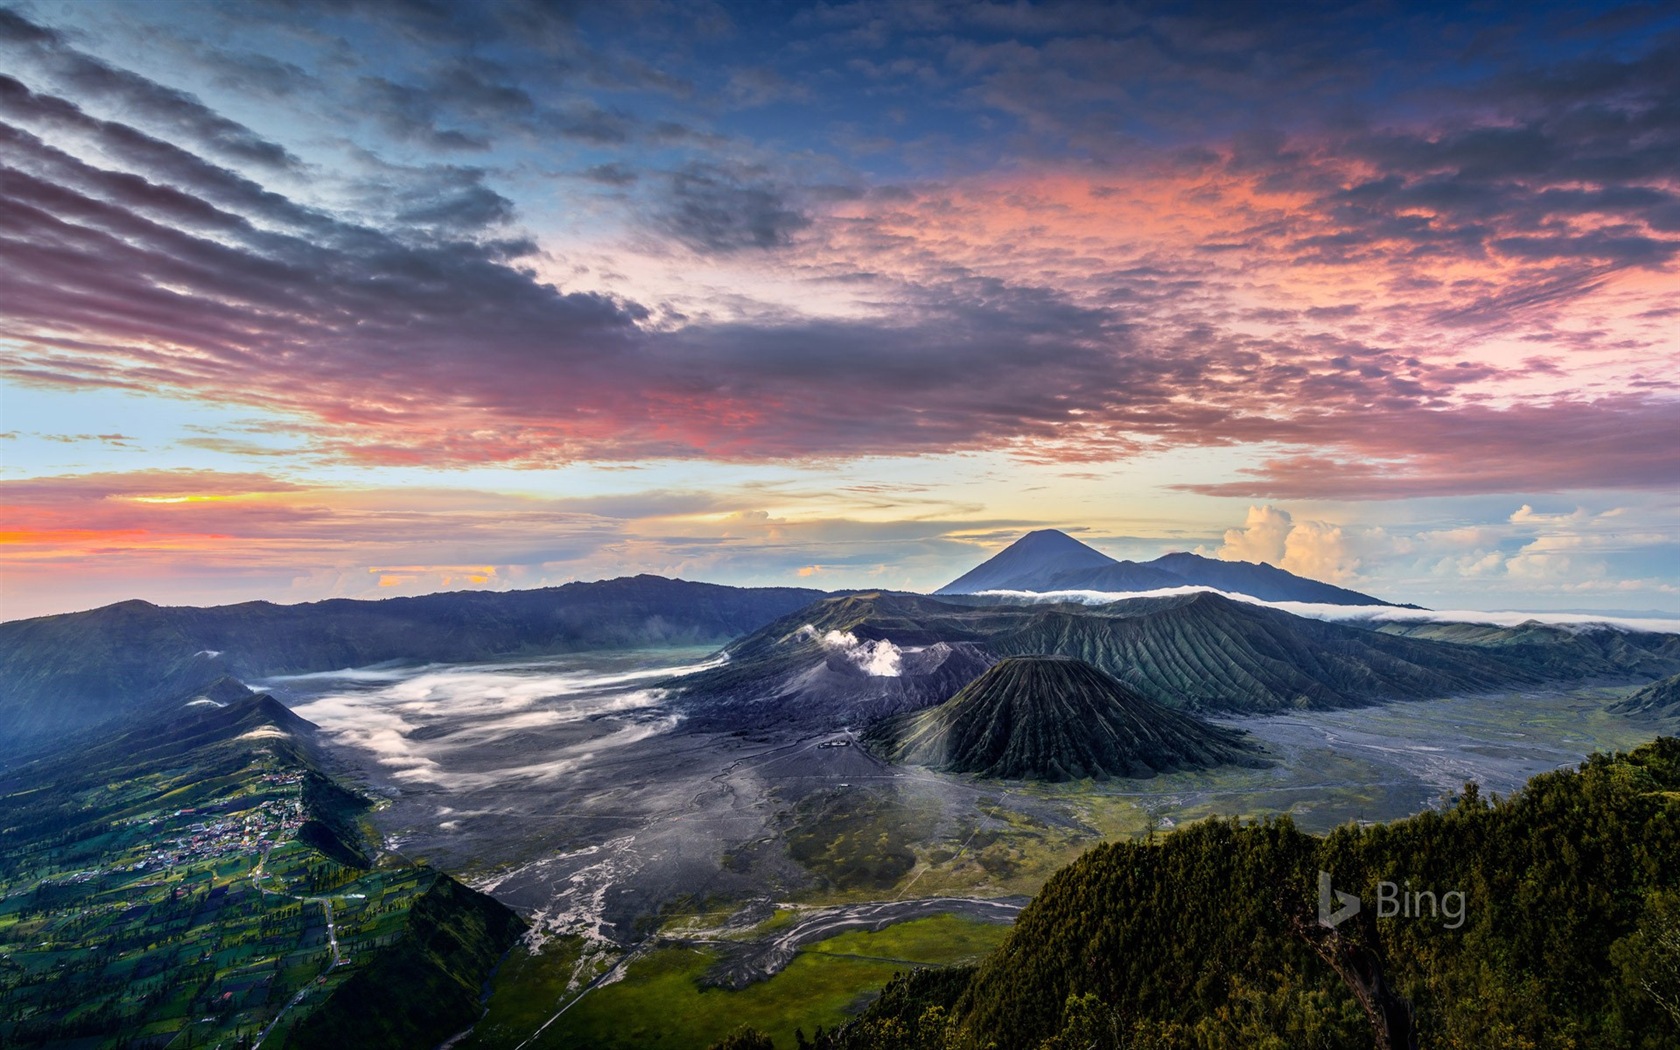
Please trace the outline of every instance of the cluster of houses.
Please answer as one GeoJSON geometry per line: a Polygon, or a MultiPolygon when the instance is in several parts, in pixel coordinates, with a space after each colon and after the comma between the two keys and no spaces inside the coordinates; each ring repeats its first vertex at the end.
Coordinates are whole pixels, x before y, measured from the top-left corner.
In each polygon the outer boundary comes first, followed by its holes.
{"type": "MultiPolygon", "coordinates": [[[[307,819],[301,797],[272,798],[236,814],[217,813],[225,807],[214,803],[198,808],[185,808],[151,822],[204,816],[187,825],[174,843],[161,843],[130,867],[135,870],[215,859],[233,854],[250,852],[292,837],[307,819]]],[[[262,783],[272,787],[295,787],[301,783],[301,775],[294,773],[270,773],[263,776],[262,783]]]]}

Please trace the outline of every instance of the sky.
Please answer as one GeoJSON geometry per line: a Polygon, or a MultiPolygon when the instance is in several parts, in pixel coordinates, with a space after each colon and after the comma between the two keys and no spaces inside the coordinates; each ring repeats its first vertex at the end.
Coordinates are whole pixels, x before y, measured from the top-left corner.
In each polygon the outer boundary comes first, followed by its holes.
{"type": "Polygon", "coordinates": [[[727,583],[935,589],[1032,528],[1059,527],[1117,557],[1147,559],[1175,549],[1259,561],[1390,599],[1454,609],[1680,611],[1680,8],[1639,3],[596,3],[254,0],[232,3],[0,3],[0,620],[142,599],[168,605],[544,586],[642,572],[727,583]]]}

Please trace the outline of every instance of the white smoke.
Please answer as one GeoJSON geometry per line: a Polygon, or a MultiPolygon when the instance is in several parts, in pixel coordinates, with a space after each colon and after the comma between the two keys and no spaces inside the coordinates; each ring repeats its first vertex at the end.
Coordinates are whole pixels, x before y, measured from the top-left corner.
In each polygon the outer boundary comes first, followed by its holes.
{"type": "Polygon", "coordinates": [[[864,641],[851,632],[830,630],[819,637],[815,626],[807,624],[800,628],[798,635],[804,638],[817,638],[825,650],[842,654],[867,675],[878,677],[899,677],[902,673],[903,650],[889,640],[884,639],[864,641]]]}

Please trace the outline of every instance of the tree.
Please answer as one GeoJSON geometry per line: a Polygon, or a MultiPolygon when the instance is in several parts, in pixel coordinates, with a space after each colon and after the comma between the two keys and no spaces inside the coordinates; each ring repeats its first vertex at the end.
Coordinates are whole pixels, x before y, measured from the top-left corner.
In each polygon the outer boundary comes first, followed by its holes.
{"type": "Polygon", "coordinates": [[[773,1041],[767,1036],[749,1026],[743,1026],[715,1045],[711,1050],[774,1050],[773,1041]]]}

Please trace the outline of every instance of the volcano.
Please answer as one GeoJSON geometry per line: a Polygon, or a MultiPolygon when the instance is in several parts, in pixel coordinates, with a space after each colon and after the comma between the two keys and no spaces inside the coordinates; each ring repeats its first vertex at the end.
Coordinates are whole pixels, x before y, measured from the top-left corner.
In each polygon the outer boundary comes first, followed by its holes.
{"type": "Polygon", "coordinates": [[[1344,605],[1394,605],[1376,597],[1296,575],[1268,564],[1224,561],[1185,552],[1172,553],[1145,563],[1115,559],[1062,532],[1053,529],[1030,532],[998,554],[935,592],[939,594],[969,594],[1001,590],[1040,592],[1079,590],[1127,593],[1191,586],[1205,587],[1271,601],[1290,601],[1344,605]]]}
{"type": "Polygon", "coordinates": [[[865,739],[872,750],[894,761],[992,777],[1057,781],[1152,776],[1157,773],[1234,763],[1252,765],[1261,761],[1241,734],[1155,703],[1094,666],[1076,659],[1031,655],[1001,660],[943,704],[923,711],[888,719],[871,728],[865,739]]]}

